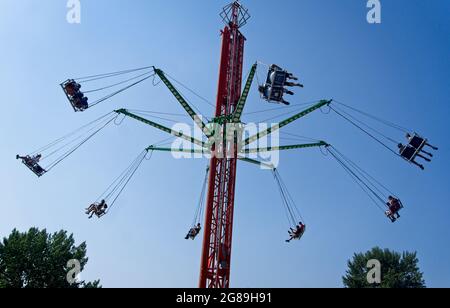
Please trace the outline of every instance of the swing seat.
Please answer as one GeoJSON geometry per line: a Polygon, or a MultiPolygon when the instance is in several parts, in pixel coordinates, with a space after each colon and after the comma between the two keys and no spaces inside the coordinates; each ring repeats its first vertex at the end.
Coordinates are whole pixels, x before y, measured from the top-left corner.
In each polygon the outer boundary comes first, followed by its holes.
{"type": "Polygon", "coordinates": [[[398,199],[398,203],[397,203],[396,207],[394,207],[397,212],[398,212],[404,208],[403,203],[402,204],[401,200],[398,199]]]}
{"type": "Polygon", "coordinates": [[[391,212],[393,214],[398,214],[396,213],[400,212],[401,209],[403,209],[403,206],[400,202],[398,205],[389,207],[389,212],[391,212]]]}
{"type": "MultiPolygon", "coordinates": [[[[408,144],[400,153],[401,157],[410,162],[412,162],[416,160],[418,154],[420,153],[421,149],[419,150],[409,145],[408,144]]],[[[423,150],[423,147],[422,148],[423,150]]]]}
{"type": "Polygon", "coordinates": [[[198,235],[200,233],[196,233],[191,230],[190,230],[185,239],[188,240],[190,239],[194,241],[198,235]]]}
{"type": "Polygon", "coordinates": [[[287,104],[284,100],[285,89],[286,83],[289,77],[289,73],[276,65],[272,65],[269,69],[267,76],[266,82],[263,86],[264,90],[261,97],[270,103],[282,103],[287,104]]]}
{"type": "Polygon", "coordinates": [[[421,137],[417,134],[415,134],[411,139],[408,144],[400,153],[401,156],[405,159],[410,162],[414,162],[415,160],[426,145],[428,141],[427,139],[421,137]]]}
{"type": "Polygon", "coordinates": [[[404,207],[401,201],[402,200],[397,199],[398,202],[393,206],[388,206],[389,209],[386,212],[386,216],[392,220],[396,221],[395,215],[399,213],[404,207]]]}
{"type": "Polygon", "coordinates": [[[78,97],[76,97],[72,100],[72,104],[74,108],[78,111],[84,111],[89,108],[88,99],[88,98],[83,96],[82,98],[78,97]]]}
{"type": "Polygon", "coordinates": [[[409,145],[414,148],[418,150],[419,152],[422,151],[426,144],[427,144],[428,140],[419,136],[418,134],[415,134],[410,141],[409,145]]]}
{"type": "Polygon", "coordinates": [[[395,216],[396,213],[393,213],[389,210],[388,209],[385,213],[386,217],[390,219],[393,223],[397,221],[397,218],[395,216]]]}
{"type": "Polygon", "coordinates": [[[287,72],[283,71],[279,71],[273,70],[271,71],[269,71],[267,79],[267,84],[269,84],[273,87],[279,87],[283,88],[284,87],[287,80],[287,72]]]}
{"type": "Polygon", "coordinates": [[[34,162],[31,159],[26,161],[24,160],[22,161],[24,165],[32,171],[36,176],[41,177],[47,172],[44,168],[42,168],[39,164],[34,162]]]}
{"type": "Polygon", "coordinates": [[[305,225],[300,235],[300,237],[301,239],[304,235],[306,231],[306,225],[305,225]]]}
{"type": "Polygon", "coordinates": [[[95,213],[95,214],[99,219],[106,215],[107,213],[108,212],[104,212],[100,214],[95,213]]]}
{"type": "Polygon", "coordinates": [[[293,238],[293,240],[301,240],[303,237],[306,231],[306,226],[303,227],[305,228],[303,228],[301,233],[293,238]]]}
{"type": "Polygon", "coordinates": [[[73,108],[75,112],[82,112],[89,108],[88,102],[88,98],[84,96],[84,93],[80,91],[81,86],[73,80],[69,79],[61,85],[62,88],[66,96],[73,108]]]}
{"type": "Polygon", "coordinates": [[[283,99],[284,93],[283,88],[279,87],[271,87],[269,98],[269,100],[277,102],[281,102],[283,99]]]}
{"type": "Polygon", "coordinates": [[[299,241],[303,238],[304,232],[298,236],[292,238],[292,240],[297,241],[299,241]]]}
{"type": "MultiPolygon", "coordinates": [[[[99,202],[96,202],[92,204],[91,205],[87,210],[86,213],[88,215],[91,213],[90,210],[93,210],[94,215],[98,217],[99,219],[106,215],[108,211],[107,210],[108,207],[105,207],[107,208],[103,210],[99,210],[100,204],[99,202]]],[[[106,202],[105,205],[107,206],[106,202]]]]}
{"type": "Polygon", "coordinates": [[[266,82],[268,84],[275,87],[284,87],[286,82],[288,78],[288,72],[284,70],[280,67],[276,65],[271,65],[268,72],[266,82]]]}
{"type": "Polygon", "coordinates": [[[262,94],[262,98],[270,103],[282,103],[284,100],[284,91],[282,87],[275,87],[269,86],[267,91],[266,91],[262,94]]]}
{"type": "Polygon", "coordinates": [[[78,84],[73,80],[68,80],[63,84],[63,88],[66,94],[72,97],[73,96],[80,90],[81,86],[78,84]]]}

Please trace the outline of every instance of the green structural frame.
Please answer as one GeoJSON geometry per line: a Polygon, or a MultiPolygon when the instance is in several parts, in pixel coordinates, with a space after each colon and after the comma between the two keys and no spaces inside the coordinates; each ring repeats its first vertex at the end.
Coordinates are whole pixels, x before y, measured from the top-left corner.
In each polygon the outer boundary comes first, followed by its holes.
{"type": "MultiPolygon", "coordinates": [[[[211,154],[213,143],[208,143],[174,130],[165,126],[137,115],[126,109],[117,109],[115,112],[158,129],[164,132],[185,140],[189,142],[194,146],[190,149],[158,147],[154,145],[149,146],[145,151],[174,152],[200,154],[211,154]],[[194,148],[196,146],[201,148],[194,148]]],[[[270,169],[276,169],[272,164],[245,157],[247,154],[300,149],[323,147],[331,146],[325,141],[319,141],[315,143],[300,144],[261,148],[245,148],[239,151],[238,155],[238,159],[242,161],[264,167],[270,169]]],[[[202,120],[200,114],[199,116],[168,79],[165,74],[161,69],[154,68],[155,72],[187,113],[204,134],[206,138],[211,138],[214,134],[202,120]]],[[[311,107],[300,112],[259,133],[249,137],[243,141],[244,147],[248,146],[262,138],[322,108],[331,104],[333,100],[322,100],[311,107]]],[[[229,124],[242,124],[241,119],[256,72],[257,68],[256,62],[251,69],[248,78],[235,110],[230,117],[216,119],[212,119],[210,123],[229,124]]]]}
{"type": "Polygon", "coordinates": [[[185,110],[191,118],[200,128],[205,135],[209,137],[211,134],[205,123],[201,120],[201,118],[193,109],[189,104],[183,97],[175,87],[168,79],[165,75],[165,73],[160,69],[154,68],[155,73],[156,73],[170,91],[185,110]]]}

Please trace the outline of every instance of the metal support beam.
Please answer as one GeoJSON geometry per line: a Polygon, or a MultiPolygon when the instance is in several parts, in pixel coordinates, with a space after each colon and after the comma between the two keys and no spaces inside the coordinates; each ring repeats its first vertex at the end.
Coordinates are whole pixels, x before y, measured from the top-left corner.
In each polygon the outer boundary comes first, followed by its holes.
{"type": "Polygon", "coordinates": [[[332,103],[332,100],[323,100],[311,107],[285,120],[276,125],[271,127],[266,130],[248,138],[244,141],[244,145],[248,145],[263,137],[264,137],[278,130],[299,119],[304,117],[317,110],[332,103]]]}
{"type": "Polygon", "coordinates": [[[254,153],[269,152],[276,151],[280,151],[298,149],[314,148],[316,147],[329,146],[327,142],[321,141],[321,142],[306,144],[291,145],[283,146],[272,147],[262,148],[246,149],[241,152],[247,154],[254,153]]]}
{"type": "Polygon", "coordinates": [[[147,152],[151,151],[164,152],[174,152],[183,153],[202,154],[210,154],[210,151],[209,151],[205,149],[184,149],[168,148],[152,146],[149,146],[146,150],[147,152]]]}
{"type": "MultiPolygon", "coordinates": [[[[233,224],[236,171],[238,155],[236,141],[224,139],[220,142],[216,142],[211,149],[212,153],[220,153],[220,157],[213,155],[211,159],[205,218],[204,233],[199,286],[201,288],[229,288],[230,280],[233,224]],[[234,152],[231,158],[228,158],[227,151],[233,145],[234,152]]],[[[240,25],[244,25],[242,18],[248,14],[238,1],[234,1],[226,10],[226,18],[227,24],[222,33],[222,50],[219,73],[218,91],[215,118],[232,116],[237,106],[241,92],[242,82],[242,73],[245,38],[239,30],[240,25]]],[[[224,122],[221,131],[226,131],[224,122]]]]}
{"type": "Polygon", "coordinates": [[[242,94],[239,100],[235,111],[234,112],[232,120],[233,123],[239,123],[241,119],[241,116],[245,106],[252,83],[256,73],[257,67],[257,63],[255,63],[252,67],[250,72],[245,86],[242,94]]]}
{"type": "Polygon", "coordinates": [[[163,71],[160,69],[155,68],[154,70],[155,72],[160,78],[181,105],[185,110],[194,122],[195,122],[205,135],[209,137],[211,133],[204,122],[201,120],[200,115],[197,114],[183,97],[175,87],[168,79],[165,75],[163,71]]]}
{"type": "Polygon", "coordinates": [[[170,134],[176,137],[181,138],[204,148],[208,148],[207,147],[206,143],[199,140],[190,136],[188,136],[180,132],[175,131],[169,128],[157,123],[139,116],[132,113],[125,109],[120,109],[115,111],[117,114],[121,114],[136,120],[170,134]]]}
{"type": "MultiPolygon", "coordinates": [[[[174,152],[183,153],[202,154],[211,154],[211,152],[205,149],[180,149],[166,148],[153,146],[149,146],[146,150],[148,152],[152,151],[163,152],[174,152]]],[[[263,166],[269,169],[275,169],[273,165],[267,163],[252,159],[240,156],[237,158],[242,161],[260,166],[263,166]]]]}
{"type": "Polygon", "coordinates": [[[275,166],[272,164],[270,164],[256,160],[248,158],[243,157],[239,157],[238,159],[245,162],[260,166],[261,167],[266,167],[268,169],[275,169],[275,166]]]}

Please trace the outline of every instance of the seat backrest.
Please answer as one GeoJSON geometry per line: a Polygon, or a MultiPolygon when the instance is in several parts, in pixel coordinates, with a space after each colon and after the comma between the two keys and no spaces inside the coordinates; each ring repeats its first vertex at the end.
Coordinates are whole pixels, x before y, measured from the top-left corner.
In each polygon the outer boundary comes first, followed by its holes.
{"type": "Polygon", "coordinates": [[[287,76],[286,72],[282,71],[278,71],[274,72],[272,80],[272,86],[277,87],[284,87],[286,82],[287,76]]]}
{"type": "Polygon", "coordinates": [[[282,101],[283,97],[283,89],[279,87],[272,87],[270,92],[270,96],[269,98],[270,100],[279,102],[282,101]]]}
{"type": "Polygon", "coordinates": [[[401,154],[401,156],[408,160],[412,160],[416,157],[413,156],[416,154],[416,149],[410,146],[406,146],[402,151],[400,154],[401,154]]]}
{"type": "Polygon", "coordinates": [[[416,135],[414,136],[413,136],[409,143],[410,145],[411,146],[417,149],[421,149],[426,141],[425,139],[420,137],[421,136],[416,135]]]}

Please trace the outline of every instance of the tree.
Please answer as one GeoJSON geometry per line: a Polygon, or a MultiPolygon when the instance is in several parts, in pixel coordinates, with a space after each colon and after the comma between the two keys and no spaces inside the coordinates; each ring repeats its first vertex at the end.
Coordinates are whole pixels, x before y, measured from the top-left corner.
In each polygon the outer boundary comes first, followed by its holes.
{"type": "Polygon", "coordinates": [[[379,246],[365,253],[355,254],[352,260],[348,262],[348,269],[343,279],[344,286],[347,288],[425,288],[425,282],[418,266],[418,262],[417,253],[404,252],[403,254],[391,251],[387,249],[382,250],[379,246]],[[372,262],[381,266],[380,269],[380,279],[379,283],[369,283],[368,277],[377,270],[373,266],[372,262]]]}
{"type": "Polygon", "coordinates": [[[31,228],[27,233],[21,233],[16,230],[12,231],[8,238],[4,238],[0,245],[0,288],[99,288],[99,281],[90,282],[78,281],[70,284],[67,278],[69,273],[73,268],[68,265],[68,260],[78,260],[80,267],[80,273],[88,262],[86,255],[86,243],[75,247],[75,242],[72,234],[68,236],[66,231],[62,231],[52,234],[48,234],[46,230],[41,231],[36,228],[31,228]]]}

